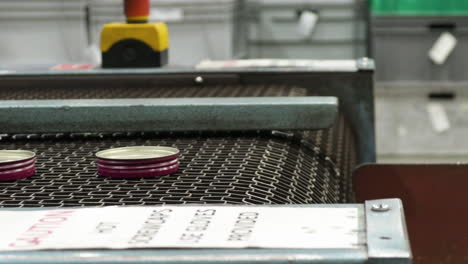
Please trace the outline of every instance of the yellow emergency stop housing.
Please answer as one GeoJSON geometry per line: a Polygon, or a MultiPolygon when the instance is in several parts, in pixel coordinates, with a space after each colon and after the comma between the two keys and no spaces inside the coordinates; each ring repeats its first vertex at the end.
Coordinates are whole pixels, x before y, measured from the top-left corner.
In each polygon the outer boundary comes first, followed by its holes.
{"type": "Polygon", "coordinates": [[[168,63],[169,37],[167,24],[159,22],[157,23],[113,23],[105,25],[101,33],[101,42],[102,64],[103,68],[127,68],[150,67],[162,67],[168,63]]]}

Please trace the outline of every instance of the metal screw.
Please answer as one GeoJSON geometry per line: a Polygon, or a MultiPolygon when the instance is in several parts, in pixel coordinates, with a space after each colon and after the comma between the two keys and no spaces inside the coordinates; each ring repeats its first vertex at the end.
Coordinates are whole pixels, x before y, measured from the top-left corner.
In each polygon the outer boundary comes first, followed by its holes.
{"type": "Polygon", "coordinates": [[[198,84],[202,84],[204,81],[203,77],[199,76],[198,75],[195,79],[195,82],[198,84]]]}
{"type": "Polygon", "coordinates": [[[386,204],[373,204],[371,208],[372,211],[377,212],[386,212],[390,210],[390,206],[386,204]]]}

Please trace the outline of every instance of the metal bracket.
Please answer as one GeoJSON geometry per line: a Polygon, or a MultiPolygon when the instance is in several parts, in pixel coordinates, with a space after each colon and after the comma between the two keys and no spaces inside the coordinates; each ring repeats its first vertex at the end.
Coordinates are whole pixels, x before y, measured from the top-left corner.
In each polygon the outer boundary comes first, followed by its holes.
{"type": "Polygon", "coordinates": [[[23,101],[0,101],[0,132],[5,133],[89,132],[104,132],[108,131],[121,132],[169,131],[244,130],[308,130],[323,129],[332,126],[338,114],[338,100],[334,97],[264,97],[262,98],[199,98],[135,99],[91,100],[45,100],[23,101]]]}
{"type": "Polygon", "coordinates": [[[367,234],[368,254],[370,264],[408,264],[412,263],[412,256],[407,232],[405,222],[403,209],[401,200],[397,199],[387,199],[381,200],[366,201],[365,205],[366,215],[367,234]]]}

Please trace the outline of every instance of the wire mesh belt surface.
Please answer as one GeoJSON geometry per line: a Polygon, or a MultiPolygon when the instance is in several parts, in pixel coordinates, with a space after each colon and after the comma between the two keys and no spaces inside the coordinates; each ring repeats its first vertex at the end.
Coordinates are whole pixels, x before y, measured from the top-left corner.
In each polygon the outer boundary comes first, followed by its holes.
{"type": "Polygon", "coordinates": [[[98,87],[100,89],[84,87],[55,87],[44,89],[33,86],[24,87],[0,88],[0,100],[15,100],[56,99],[86,99],[147,98],[187,97],[246,97],[269,96],[306,96],[306,89],[285,85],[220,85],[218,86],[206,86],[208,87],[195,86],[179,87],[181,86],[145,87],[98,87]]]}
{"type": "MultiPolygon", "coordinates": [[[[0,140],[0,149],[23,149],[35,151],[38,156],[36,176],[21,181],[0,183],[0,207],[37,207],[143,205],[200,203],[241,204],[294,204],[317,203],[339,203],[351,201],[351,171],[355,164],[356,154],[354,136],[344,117],[341,116],[333,128],[317,131],[287,132],[274,131],[252,132],[229,132],[135,133],[55,134],[27,135],[4,135],[0,140]],[[178,173],[160,178],[129,180],[103,178],[97,175],[94,155],[97,151],[109,148],[134,145],[155,145],[174,146],[181,150],[181,167],[178,173]]],[[[152,97],[254,96],[296,96],[305,95],[305,89],[286,86],[232,87],[188,88],[154,90],[152,97]]],[[[121,94],[103,93],[104,97],[117,98],[121,94]]],[[[39,99],[30,93],[20,99],[39,99]]],[[[69,98],[66,94],[54,98],[69,98]]],[[[136,92],[132,97],[143,97],[136,92]]]]}

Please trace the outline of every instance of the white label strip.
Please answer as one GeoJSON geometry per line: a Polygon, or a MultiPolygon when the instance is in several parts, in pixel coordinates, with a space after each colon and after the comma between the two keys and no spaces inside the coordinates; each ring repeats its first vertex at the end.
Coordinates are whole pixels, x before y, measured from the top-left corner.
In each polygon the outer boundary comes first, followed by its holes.
{"type": "Polygon", "coordinates": [[[27,211],[0,211],[0,251],[11,251],[57,249],[95,249],[168,248],[322,248],[357,248],[359,236],[358,229],[359,221],[357,208],[283,207],[188,206],[184,207],[171,206],[173,207],[116,207],[27,211]]]}
{"type": "Polygon", "coordinates": [[[441,34],[441,35],[434,44],[430,51],[429,52],[429,56],[434,63],[440,65],[444,64],[448,57],[452,52],[456,46],[457,44],[457,39],[449,32],[445,32],[441,34]]]}
{"type": "Polygon", "coordinates": [[[315,28],[319,18],[318,14],[316,12],[308,11],[303,11],[301,15],[300,16],[298,24],[298,32],[301,36],[305,38],[310,36],[313,32],[315,28]]]}
{"type": "Polygon", "coordinates": [[[438,103],[430,103],[427,105],[427,109],[429,116],[431,122],[434,130],[439,133],[445,132],[446,131],[450,129],[450,122],[444,106],[438,103]]]}
{"type": "Polygon", "coordinates": [[[184,10],[179,8],[152,8],[151,11],[150,20],[158,21],[171,22],[179,22],[184,20],[184,10]]]}
{"type": "Polygon", "coordinates": [[[219,61],[211,61],[209,60],[203,61],[196,66],[197,69],[208,69],[231,68],[266,68],[270,67],[277,68],[307,68],[320,70],[327,71],[356,71],[357,69],[356,61],[352,60],[299,60],[277,59],[252,59],[248,60],[241,60],[219,61]]]}

